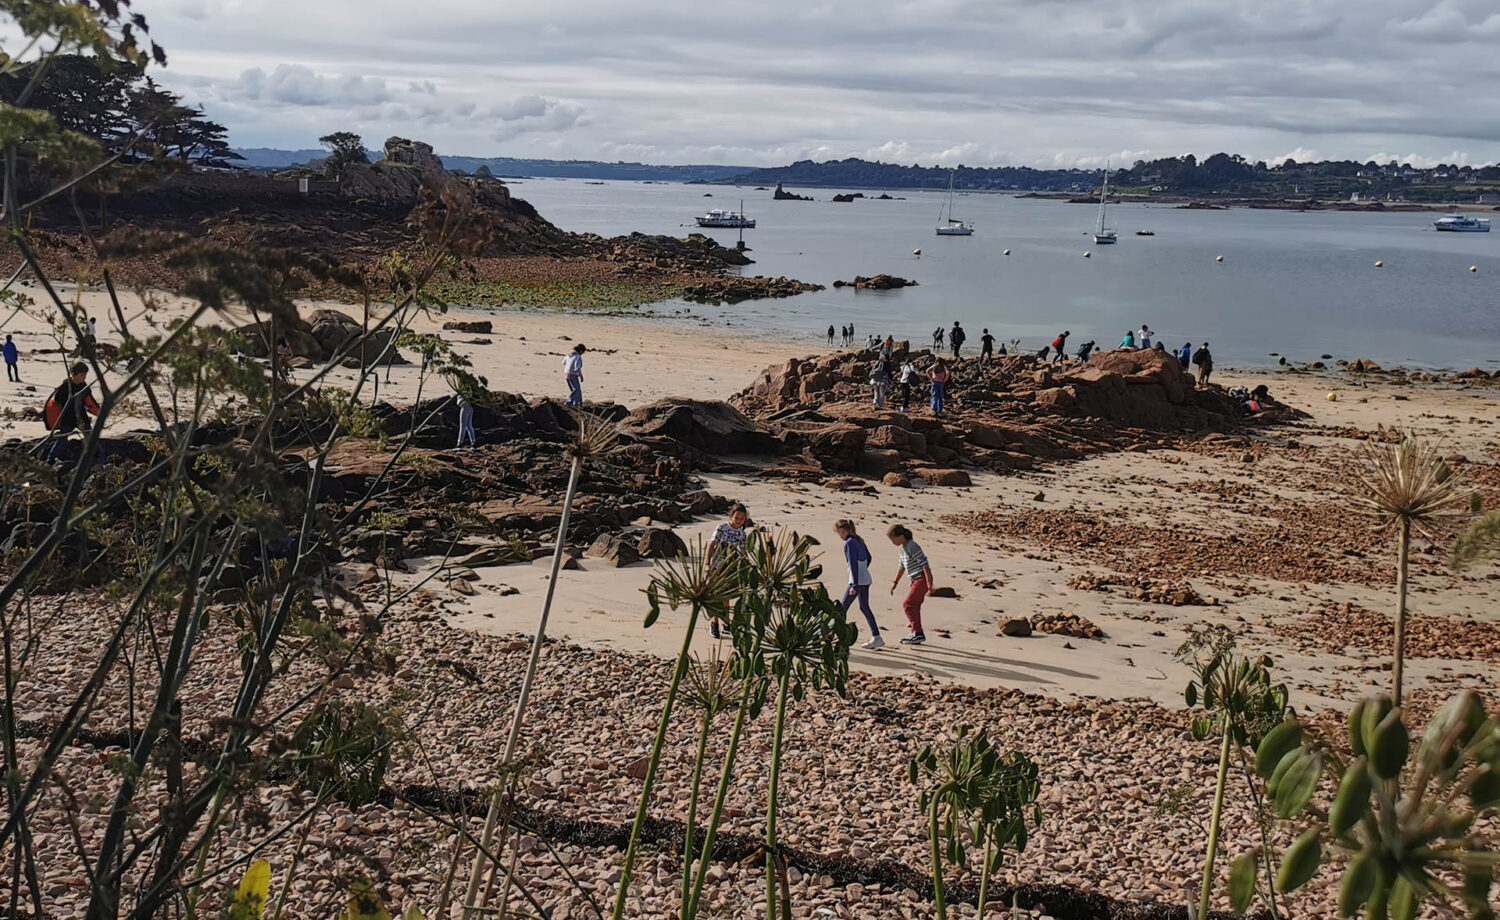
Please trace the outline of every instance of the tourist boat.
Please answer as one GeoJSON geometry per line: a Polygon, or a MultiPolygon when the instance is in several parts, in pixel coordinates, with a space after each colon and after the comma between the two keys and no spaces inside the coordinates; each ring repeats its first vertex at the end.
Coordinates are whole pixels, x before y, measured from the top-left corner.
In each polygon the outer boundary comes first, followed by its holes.
{"type": "Polygon", "coordinates": [[[1107,162],[1102,186],[1097,230],[1094,234],[1094,242],[1100,245],[1117,243],[1117,232],[1113,229],[1105,226],[1109,166],[1107,162]]]}
{"type": "Polygon", "coordinates": [[[1474,218],[1460,214],[1444,216],[1433,223],[1437,231],[1466,232],[1490,232],[1490,220],[1486,218],[1474,218]]]}
{"type": "Polygon", "coordinates": [[[952,217],[952,203],[954,195],[954,179],[955,171],[950,171],[950,185],[945,202],[940,208],[939,219],[936,234],[940,236],[970,236],[974,233],[972,225],[964,221],[952,217]]]}
{"type": "Polygon", "coordinates": [[[755,220],[744,215],[741,211],[721,209],[712,209],[707,214],[695,218],[698,226],[708,228],[753,228],[757,225],[755,220]]]}

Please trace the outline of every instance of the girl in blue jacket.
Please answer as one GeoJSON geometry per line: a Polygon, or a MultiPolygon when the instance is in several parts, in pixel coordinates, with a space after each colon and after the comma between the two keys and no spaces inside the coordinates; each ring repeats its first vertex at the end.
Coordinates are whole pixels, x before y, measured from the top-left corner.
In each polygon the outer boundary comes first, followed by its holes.
{"type": "Polygon", "coordinates": [[[858,536],[855,524],[850,520],[845,519],[835,522],[835,531],[843,542],[844,555],[849,574],[849,583],[843,598],[844,610],[846,614],[857,599],[872,636],[860,647],[870,650],[882,648],[885,644],[873,614],[869,600],[869,593],[872,580],[869,569],[872,556],[863,540],[858,536]]]}

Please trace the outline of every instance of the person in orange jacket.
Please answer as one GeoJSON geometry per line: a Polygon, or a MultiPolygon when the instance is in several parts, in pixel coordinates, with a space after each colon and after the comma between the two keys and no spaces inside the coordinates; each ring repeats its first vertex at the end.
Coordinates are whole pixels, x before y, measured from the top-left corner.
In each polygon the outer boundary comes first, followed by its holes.
{"type": "Polygon", "coordinates": [[[46,425],[56,435],[64,435],[76,430],[87,433],[91,427],[90,415],[98,415],[100,408],[87,381],[88,365],[82,361],[72,365],[70,376],[53,392],[46,405],[46,425]]]}

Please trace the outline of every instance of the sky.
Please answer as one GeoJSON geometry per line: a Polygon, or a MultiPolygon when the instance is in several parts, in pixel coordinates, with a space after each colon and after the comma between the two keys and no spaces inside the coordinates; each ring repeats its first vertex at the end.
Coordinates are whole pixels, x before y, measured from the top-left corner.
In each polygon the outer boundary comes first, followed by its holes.
{"type": "Polygon", "coordinates": [[[352,129],[375,148],[390,134],[426,140],[442,154],[773,166],[797,160],[855,156],[900,163],[1069,167],[1223,151],[1258,159],[1398,159],[1420,165],[1500,162],[1500,3],[1495,0],[764,0],[735,4],[717,0],[420,0],[134,0],[171,59],[156,78],[228,126],[237,147],[312,148],[323,133],[352,129]]]}

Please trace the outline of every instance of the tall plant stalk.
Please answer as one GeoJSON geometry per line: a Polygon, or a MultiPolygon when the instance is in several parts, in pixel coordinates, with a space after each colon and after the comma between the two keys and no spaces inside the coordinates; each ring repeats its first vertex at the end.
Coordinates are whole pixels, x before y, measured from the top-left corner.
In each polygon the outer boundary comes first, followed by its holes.
{"type": "Polygon", "coordinates": [[[1394,650],[1392,669],[1392,698],[1395,706],[1402,705],[1402,695],[1406,638],[1409,555],[1411,535],[1411,521],[1403,517],[1400,521],[1398,539],[1397,605],[1393,646],[1394,650]]]}
{"type": "Polygon", "coordinates": [[[702,782],[703,770],[714,713],[706,709],[701,720],[690,790],[683,853],[683,864],[681,900],[682,908],[684,911],[691,897],[692,859],[696,834],[696,822],[698,801],[702,782]]]}
{"type": "Polygon", "coordinates": [[[672,676],[648,762],[642,791],[632,826],[631,835],[624,858],[617,895],[612,914],[613,920],[620,920],[624,917],[632,871],[651,796],[675,701],[688,666],[692,637],[701,611],[695,604],[685,630],[683,643],[672,676]]]}
{"type": "Polygon", "coordinates": [[[1371,442],[1365,447],[1362,467],[1357,469],[1350,482],[1353,501],[1358,508],[1373,519],[1375,531],[1396,530],[1398,538],[1397,611],[1393,644],[1392,681],[1392,702],[1401,705],[1403,689],[1407,594],[1410,544],[1413,530],[1431,537],[1449,520],[1463,513],[1471,495],[1447,464],[1436,447],[1405,436],[1397,443],[1389,446],[1371,442]]]}
{"type": "Polygon", "coordinates": [[[721,823],[733,773],[733,769],[745,721],[754,704],[754,681],[745,680],[740,702],[725,753],[714,804],[702,841],[697,868],[694,873],[691,897],[684,905],[682,920],[691,920],[697,915],[707,874],[709,862],[718,829],[721,823]]]}
{"type": "Polygon", "coordinates": [[[929,832],[933,871],[935,917],[939,920],[947,920],[946,895],[943,874],[943,850],[941,833],[940,812],[945,796],[950,791],[948,787],[941,787],[933,797],[929,807],[929,832]]]}
{"type": "MultiPolygon", "coordinates": [[[[551,567],[551,573],[536,631],[530,651],[502,760],[503,767],[508,769],[513,760],[523,724],[545,637],[547,625],[565,550],[572,505],[583,467],[583,455],[575,455],[572,462],[561,514],[551,567]]],[[[486,854],[491,852],[507,786],[502,782],[497,785],[491,797],[479,845],[471,869],[464,904],[464,917],[470,917],[477,907],[488,859],[486,854]]]]}
{"type": "Polygon", "coordinates": [[[1233,738],[1232,723],[1226,719],[1222,727],[1222,741],[1214,802],[1210,822],[1205,865],[1199,904],[1199,917],[1206,919],[1209,915],[1215,866],[1223,809],[1225,800],[1233,738]]]}
{"type": "Polygon", "coordinates": [[[790,687],[791,672],[788,668],[782,675],[778,684],[778,697],[773,735],[768,786],[766,831],[765,841],[766,857],[766,919],[771,920],[776,916],[778,868],[779,857],[776,826],[781,758],[782,754],[787,704],[790,687]]]}

